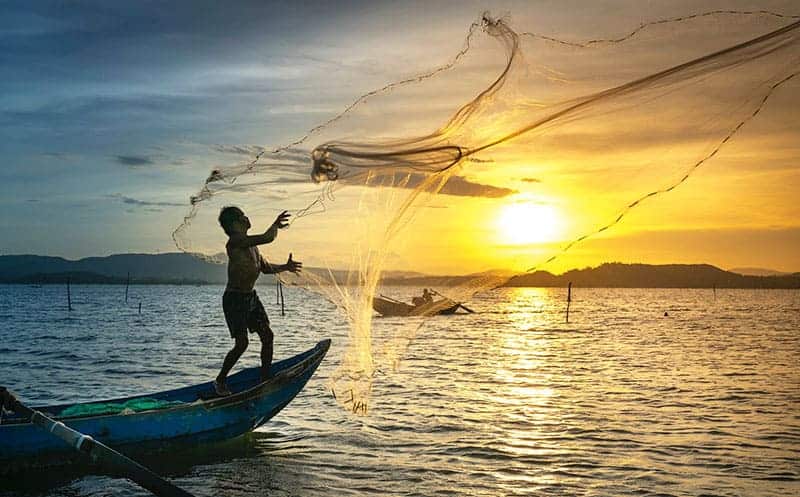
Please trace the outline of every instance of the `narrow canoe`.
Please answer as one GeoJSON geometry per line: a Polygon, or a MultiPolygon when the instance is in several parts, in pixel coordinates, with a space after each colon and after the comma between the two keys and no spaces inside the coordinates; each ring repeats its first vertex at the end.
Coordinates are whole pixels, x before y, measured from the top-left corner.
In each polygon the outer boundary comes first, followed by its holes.
{"type": "MultiPolygon", "coordinates": [[[[213,390],[210,382],[163,392],[88,403],[83,405],[102,403],[124,404],[139,399],[153,399],[169,406],[165,408],[127,413],[73,417],[59,415],[66,410],[75,411],[75,404],[33,407],[73,428],[123,452],[130,451],[135,453],[163,451],[174,447],[198,445],[233,438],[257,428],[274,416],[300,392],[322,361],[330,346],[330,339],[319,342],[315,347],[293,357],[274,363],[271,369],[273,375],[267,382],[260,382],[259,367],[248,368],[228,377],[228,384],[233,394],[226,397],[217,397],[206,400],[213,390]]],[[[56,466],[79,462],[81,456],[60,440],[23,419],[5,415],[0,426],[0,475],[28,469],[56,466]]]]}
{"type": "Polygon", "coordinates": [[[431,303],[418,306],[414,306],[403,302],[395,301],[381,297],[373,297],[373,309],[380,314],[384,316],[420,316],[441,315],[454,314],[461,304],[445,299],[440,300],[431,303]]]}

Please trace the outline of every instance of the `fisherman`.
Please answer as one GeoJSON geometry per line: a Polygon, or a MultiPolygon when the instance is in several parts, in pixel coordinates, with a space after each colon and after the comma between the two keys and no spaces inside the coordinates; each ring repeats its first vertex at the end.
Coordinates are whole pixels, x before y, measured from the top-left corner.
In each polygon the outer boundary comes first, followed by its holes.
{"type": "Polygon", "coordinates": [[[433,297],[431,293],[428,288],[424,288],[423,291],[422,296],[416,296],[412,298],[412,304],[417,307],[420,306],[433,303],[433,297]]]}
{"type": "Polygon", "coordinates": [[[239,207],[229,206],[221,209],[218,220],[222,228],[229,237],[226,247],[228,262],[228,276],[226,288],[222,299],[225,318],[231,336],[235,341],[234,346],[226,355],[220,372],[213,384],[217,394],[223,396],[231,394],[226,381],[227,375],[249,345],[248,332],[258,334],[261,342],[261,381],[268,379],[273,353],[273,336],[268,317],[253,287],[260,273],[273,274],[285,271],[300,273],[303,263],[293,260],[290,252],[287,264],[277,265],[271,264],[262,257],[257,246],[272,242],[277,236],[278,230],[288,227],[289,214],[284,210],[264,233],[257,235],[248,235],[248,230],[251,226],[250,220],[239,207]]]}

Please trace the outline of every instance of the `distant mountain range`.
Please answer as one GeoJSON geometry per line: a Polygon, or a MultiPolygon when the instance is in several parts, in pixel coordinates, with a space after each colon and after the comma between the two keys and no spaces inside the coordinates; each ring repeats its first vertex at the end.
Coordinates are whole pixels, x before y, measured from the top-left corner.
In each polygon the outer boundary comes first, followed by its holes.
{"type": "Polygon", "coordinates": [[[744,275],[755,276],[782,276],[792,274],[790,273],[777,271],[775,270],[763,268],[744,267],[742,268],[733,268],[728,270],[731,272],[736,273],[744,275]]]}
{"type": "Polygon", "coordinates": [[[103,257],[91,257],[73,261],[58,257],[30,255],[8,255],[0,256],[0,282],[13,283],[48,283],[65,282],[67,278],[76,283],[125,283],[130,273],[131,283],[172,283],[179,284],[226,283],[226,265],[214,264],[183,253],[168,253],[166,254],[122,254],[103,257]]]}
{"type": "Polygon", "coordinates": [[[585,287],[654,288],[800,288],[800,273],[764,276],[745,275],[721,269],[708,264],[684,265],[679,264],[659,265],[607,263],[594,268],[572,270],[557,276],[545,271],[541,271],[515,276],[507,282],[505,286],[520,287],[554,287],[567,286],[571,281],[574,286],[585,287]]]}
{"type": "MultiPolygon", "coordinates": [[[[185,253],[168,253],[166,254],[121,254],[102,257],[93,257],[76,260],[70,260],[58,257],[31,255],[0,255],[0,283],[39,284],[64,284],[68,279],[74,284],[125,284],[130,277],[130,284],[225,284],[227,277],[226,265],[207,261],[185,253]]],[[[421,273],[406,271],[386,272],[386,277],[400,279],[425,276],[421,273]]],[[[306,271],[316,272],[327,277],[329,273],[327,269],[306,267],[306,271]]],[[[274,283],[274,278],[270,275],[263,275],[258,281],[262,284],[274,283]]],[[[344,272],[335,270],[331,272],[337,280],[344,281],[346,276],[344,272]]],[[[224,254],[216,254],[213,259],[224,260],[224,254]]]]}
{"type": "MultiPolygon", "coordinates": [[[[427,287],[443,287],[464,284],[479,277],[494,276],[507,280],[504,286],[517,287],[566,287],[570,282],[577,287],[689,288],[800,288],[800,273],[787,274],[763,269],[743,268],[741,272],[727,271],[707,264],[691,265],[659,265],[607,263],[594,268],[574,270],[558,275],[543,271],[515,275],[498,271],[471,275],[433,276],[408,271],[386,272],[382,284],[427,287]],[[763,274],[741,274],[746,271],[759,271],[763,274]]],[[[226,280],[226,266],[205,261],[184,253],[162,254],[126,254],[70,260],[58,257],[27,255],[0,255],[0,283],[41,284],[63,284],[69,279],[72,283],[111,284],[124,284],[130,278],[131,284],[224,284],[226,280]]],[[[341,281],[344,277],[344,271],[333,271],[334,276],[341,281]]],[[[260,279],[262,283],[275,282],[269,275],[260,279]]],[[[307,271],[322,272],[320,268],[306,268],[307,271]]]]}

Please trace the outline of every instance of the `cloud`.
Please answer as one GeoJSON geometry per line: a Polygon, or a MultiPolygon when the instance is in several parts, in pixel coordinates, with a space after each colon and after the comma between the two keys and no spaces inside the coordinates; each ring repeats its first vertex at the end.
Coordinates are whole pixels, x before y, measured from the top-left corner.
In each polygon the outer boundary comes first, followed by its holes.
{"type": "MultiPolygon", "coordinates": [[[[439,193],[456,196],[495,198],[500,198],[512,195],[518,193],[517,190],[501,187],[473,182],[461,176],[452,176],[443,187],[439,193]]],[[[408,182],[402,187],[412,189],[418,187],[426,177],[420,174],[411,174],[408,182]]]]}
{"type": "Polygon", "coordinates": [[[216,144],[211,147],[214,151],[222,153],[240,155],[254,156],[264,151],[266,148],[255,145],[234,145],[216,144]]]}
{"type": "Polygon", "coordinates": [[[152,165],[154,164],[153,160],[148,156],[126,155],[116,155],[115,158],[117,162],[123,165],[133,167],[152,165]]]}
{"type": "Polygon", "coordinates": [[[541,183],[542,181],[541,179],[530,177],[526,178],[521,178],[520,181],[531,183],[541,183]]]}
{"type": "Polygon", "coordinates": [[[159,207],[163,206],[176,207],[184,207],[188,204],[182,203],[171,202],[155,201],[157,202],[142,200],[120,194],[112,194],[105,197],[107,198],[119,200],[125,204],[140,207],[159,207]]]}
{"type": "Polygon", "coordinates": [[[441,193],[452,195],[461,196],[500,198],[518,193],[517,190],[472,182],[460,176],[452,176],[441,190],[441,193]]]}
{"type": "Polygon", "coordinates": [[[123,165],[130,167],[150,166],[158,164],[167,164],[175,166],[182,166],[187,165],[191,162],[186,158],[182,157],[178,157],[171,159],[167,154],[156,154],[146,155],[143,154],[139,155],[115,155],[114,157],[117,162],[123,165]]]}

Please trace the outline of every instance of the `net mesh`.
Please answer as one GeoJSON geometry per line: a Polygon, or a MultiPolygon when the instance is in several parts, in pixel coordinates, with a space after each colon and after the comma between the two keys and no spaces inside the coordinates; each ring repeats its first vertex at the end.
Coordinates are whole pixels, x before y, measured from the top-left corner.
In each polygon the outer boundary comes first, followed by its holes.
{"type": "Polygon", "coordinates": [[[85,404],[78,404],[66,408],[59,413],[59,418],[66,418],[92,416],[124,414],[131,414],[137,412],[165,409],[185,404],[179,401],[170,401],[148,398],[139,398],[123,402],[112,402],[85,404]]]}

